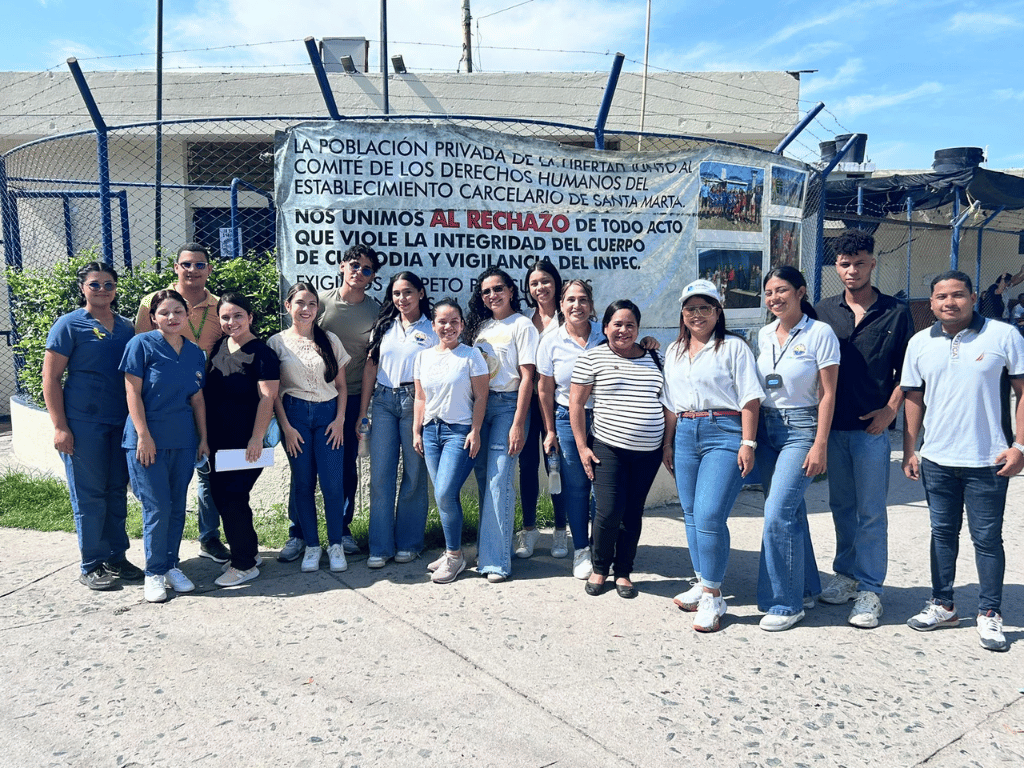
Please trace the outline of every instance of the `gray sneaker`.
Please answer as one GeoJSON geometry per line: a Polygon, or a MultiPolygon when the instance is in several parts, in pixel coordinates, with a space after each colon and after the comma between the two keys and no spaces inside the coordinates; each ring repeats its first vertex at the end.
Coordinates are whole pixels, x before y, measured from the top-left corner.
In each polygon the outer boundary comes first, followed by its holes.
{"type": "Polygon", "coordinates": [[[304,539],[293,537],[288,540],[280,552],[277,558],[279,562],[292,562],[298,559],[304,552],[306,547],[304,539]]]}
{"type": "Polygon", "coordinates": [[[844,575],[836,573],[832,578],[820,594],[819,599],[825,603],[838,605],[848,602],[857,598],[858,594],[857,586],[859,585],[857,581],[844,575]]]}
{"type": "Polygon", "coordinates": [[[454,581],[460,573],[464,571],[466,567],[466,562],[464,556],[460,553],[457,557],[447,553],[444,562],[433,573],[431,577],[432,582],[437,583],[449,583],[454,581]]]}
{"type": "Polygon", "coordinates": [[[346,535],[342,537],[342,546],[345,554],[357,554],[361,551],[359,546],[352,535],[346,535]]]}

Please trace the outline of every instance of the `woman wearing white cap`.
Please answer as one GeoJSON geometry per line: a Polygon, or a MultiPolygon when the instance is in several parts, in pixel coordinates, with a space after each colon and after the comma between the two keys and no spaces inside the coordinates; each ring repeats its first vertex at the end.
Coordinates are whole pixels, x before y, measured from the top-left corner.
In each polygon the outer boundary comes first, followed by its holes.
{"type": "Polygon", "coordinates": [[[727,606],[720,592],[729,557],[730,543],[727,519],[742,486],[742,479],[753,469],[760,402],[764,397],[753,352],[742,337],[727,331],[720,293],[711,281],[700,279],[689,284],[682,292],[679,336],[668,348],[665,359],[663,404],[666,408],[666,433],[664,445],[664,464],[674,475],[684,518],[691,561],[699,582],[688,591],[676,596],[674,602],[685,611],[696,611],[693,626],[698,632],[715,632],[727,606]]]}

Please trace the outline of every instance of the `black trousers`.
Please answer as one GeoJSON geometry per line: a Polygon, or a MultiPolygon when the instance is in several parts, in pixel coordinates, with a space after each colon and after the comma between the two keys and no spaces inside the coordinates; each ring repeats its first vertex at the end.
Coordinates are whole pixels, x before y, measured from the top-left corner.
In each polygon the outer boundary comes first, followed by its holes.
{"type": "Polygon", "coordinates": [[[636,451],[609,446],[594,438],[592,449],[601,463],[594,468],[593,488],[596,504],[596,511],[591,534],[591,555],[594,572],[607,577],[612,566],[615,578],[629,578],[632,572],[642,526],[642,518],[645,502],[662,460],[662,448],[649,451],[636,451]]]}
{"type": "Polygon", "coordinates": [[[231,565],[240,570],[247,570],[255,566],[255,559],[258,552],[258,540],[253,523],[253,515],[250,503],[250,493],[263,469],[252,469],[226,472],[218,472],[214,471],[210,473],[210,484],[214,502],[219,512],[225,535],[231,551],[231,565]]]}

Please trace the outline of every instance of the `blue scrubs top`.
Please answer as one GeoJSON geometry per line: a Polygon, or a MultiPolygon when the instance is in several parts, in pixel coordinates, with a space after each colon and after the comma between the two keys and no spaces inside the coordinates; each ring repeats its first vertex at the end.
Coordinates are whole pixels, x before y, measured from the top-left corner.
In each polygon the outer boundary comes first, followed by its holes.
{"type": "Polygon", "coordinates": [[[127,402],[123,376],[118,367],[127,344],[135,336],[132,322],[125,317],[114,314],[114,331],[109,331],[82,307],[60,317],[49,331],[45,348],[68,358],[66,369],[67,377],[63,386],[65,415],[69,419],[109,425],[122,424],[127,415],[127,402]]]}
{"type": "MultiPolygon", "coordinates": [[[[205,380],[205,354],[192,342],[185,338],[180,354],[176,352],[157,329],[136,336],[128,342],[120,366],[121,371],[142,378],[142,398],[149,430],[158,450],[190,448],[194,450],[199,443],[190,402],[192,396],[202,388],[205,380]]],[[[138,447],[138,436],[130,415],[126,420],[122,443],[122,448],[133,449],[138,447]]]]}

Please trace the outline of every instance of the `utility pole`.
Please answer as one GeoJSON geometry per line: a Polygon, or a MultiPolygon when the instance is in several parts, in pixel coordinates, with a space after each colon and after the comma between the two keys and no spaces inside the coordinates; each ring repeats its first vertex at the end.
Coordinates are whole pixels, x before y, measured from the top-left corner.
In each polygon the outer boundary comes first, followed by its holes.
{"type": "Polygon", "coordinates": [[[473,73],[471,45],[471,23],[470,0],[462,0],[462,9],[463,17],[462,21],[463,33],[463,59],[466,61],[467,73],[473,73]]]}

